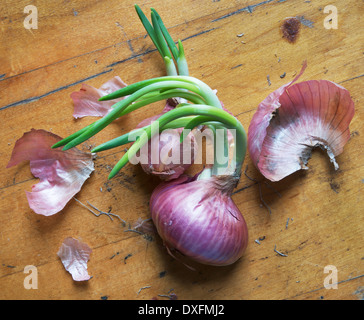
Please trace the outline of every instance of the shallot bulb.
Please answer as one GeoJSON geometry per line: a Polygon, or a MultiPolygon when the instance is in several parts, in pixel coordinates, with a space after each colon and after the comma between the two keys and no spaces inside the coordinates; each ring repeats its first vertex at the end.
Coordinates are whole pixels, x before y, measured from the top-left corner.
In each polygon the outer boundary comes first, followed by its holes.
{"type": "Polygon", "coordinates": [[[311,80],[293,84],[303,72],[306,65],[304,65],[301,72],[293,81],[271,93],[258,107],[257,111],[254,115],[248,130],[248,148],[253,162],[264,176],[272,181],[278,181],[298,170],[307,168],[307,162],[311,155],[312,148],[319,147],[326,150],[329,157],[336,170],[338,165],[334,157],[343,152],[344,146],[350,137],[349,125],[354,114],[354,104],[348,91],[339,85],[327,80],[311,80]]]}
{"type": "MultiPolygon", "coordinates": [[[[222,143],[234,148],[233,156],[229,162],[219,162],[217,157],[212,167],[205,168],[198,176],[191,178],[183,175],[176,179],[162,183],[154,190],[150,202],[151,215],[159,234],[163,240],[169,252],[176,250],[193,260],[205,264],[220,266],[232,264],[242,256],[247,245],[248,240],[247,225],[240,211],[231,198],[232,191],[238,182],[246,152],[246,134],[242,125],[234,116],[223,110],[209,105],[183,105],[167,112],[157,119],[162,129],[176,121],[185,122],[185,128],[195,126],[204,125],[220,127],[235,131],[233,144],[227,139],[222,143]]],[[[145,132],[130,148],[115,166],[108,177],[111,178],[128,163],[138,150],[152,138],[151,125],[144,128],[145,132]]],[[[214,148],[215,156],[218,148],[214,148]]]]}
{"type": "MultiPolygon", "coordinates": [[[[195,143],[192,131],[189,135],[189,143],[181,143],[180,138],[183,128],[179,128],[175,129],[163,130],[156,138],[156,144],[153,140],[149,140],[147,146],[148,153],[146,161],[140,161],[140,164],[145,173],[157,176],[161,179],[166,181],[177,178],[187,170],[192,164],[197,153],[198,145],[195,143]],[[174,160],[171,154],[177,150],[178,152],[178,157],[174,160]],[[152,152],[156,152],[157,157],[157,161],[153,161],[152,152]]],[[[174,109],[178,103],[176,99],[168,99],[166,105],[160,114],[144,120],[136,128],[141,128],[150,125],[154,121],[167,112],[174,109]]]]}
{"type": "MultiPolygon", "coordinates": [[[[151,205],[152,216],[160,235],[165,242],[169,250],[174,249],[199,262],[216,266],[232,264],[241,257],[247,245],[247,227],[242,214],[231,199],[231,194],[239,179],[246,152],[246,133],[241,123],[233,116],[221,108],[221,104],[212,91],[207,89],[204,84],[192,78],[180,76],[180,81],[169,78],[159,79],[158,85],[183,85],[191,80],[206,88],[206,98],[210,99],[212,105],[198,104],[182,104],[160,116],[158,120],[160,131],[169,128],[185,128],[192,129],[201,125],[206,125],[210,127],[216,136],[221,127],[227,130],[234,130],[234,144],[226,135],[220,150],[234,148],[232,158],[227,161],[218,162],[217,151],[217,139],[215,139],[214,155],[216,160],[211,168],[205,168],[197,178],[189,179],[184,176],[164,183],[156,189],[152,196],[151,205]]],[[[53,147],[64,145],[66,150],[101,129],[113,119],[113,113],[119,114],[138,91],[136,91],[103,119],[66,138],[53,147]]],[[[109,175],[109,179],[113,178],[137,153],[157,132],[152,133],[152,124],[135,130],[142,133],[139,137],[116,164],[109,175]]],[[[109,141],[93,149],[96,152],[122,145],[127,144],[133,131],[127,134],[109,141]]]]}
{"type": "Polygon", "coordinates": [[[179,179],[161,184],[155,189],[151,196],[150,205],[151,216],[159,234],[168,250],[175,250],[199,263],[218,266],[228,265],[234,263],[243,255],[248,243],[248,234],[247,225],[240,211],[231,198],[231,193],[239,179],[233,176],[213,176],[207,179],[198,180],[194,178],[189,178],[182,175],[179,179]]]}

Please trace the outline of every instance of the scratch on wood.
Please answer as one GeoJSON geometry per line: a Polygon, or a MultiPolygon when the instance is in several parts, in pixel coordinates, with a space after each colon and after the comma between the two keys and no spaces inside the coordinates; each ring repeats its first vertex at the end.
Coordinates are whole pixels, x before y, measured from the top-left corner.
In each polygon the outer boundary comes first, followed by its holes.
{"type": "MultiPolygon", "coordinates": [[[[84,53],[71,57],[55,62],[26,71],[3,78],[0,75],[0,81],[4,81],[30,73],[45,68],[59,64],[78,58],[95,53],[103,51],[103,50],[111,48],[115,46],[115,44],[107,46],[84,53]]],[[[5,73],[4,77],[6,75],[5,73]]]]}
{"type": "Polygon", "coordinates": [[[298,18],[302,24],[307,27],[312,28],[314,27],[314,22],[311,21],[307,19],[303,16],[297,16],[297,20],[298,18]]]}
{"type": "Polygon", "coordinates": [[[235,69],[239,67],[243,66],[243,64],[239,64],[233,67],[231,67],[231,70],[235,69]]]}
{"type": "Polygon", "coordinates": [[[182,40],[183,41],[190,40],[188,39],[194,38],[203,34],[205,34],[214,30],[219,29],[217,28],[210,28],[212,29],[204,30],[202,31],[193,35],[187,37],[182,40]]]}
{"type": "Polygon", "coordinates": [[[155,51],[157,51],[157,49],[151,49],[146,51],[145,51],[139,54],[135,54],[125,59],[117,61],[107,66],[108,67],[114,67],[116,65],[132,60],[136,58],[141,59],[139,58],[155,51]]]}
{"type": "Polygon", "coordinates": [[[128,255],[124,257],[124,264],[126,264],[126,260],[131,257],[132,257],[132,255],[130,252],[128,255]]]}
{"type": "Polygon", "coordinates": [[[215,22],[229,17],[240,13],[243,12],[253,13],[254,9],[262,5],[267,4],[274,1],[275,0],[267,0],[254,5],[250,5],[245,7],[229,13],[213,20],[211,21],[214,22],[215,22]]]}
{"type": "Polygon", "coordinates": [[[364,74],[360,74],[362,75],[356,76],[352,78],[347,79],[340,82],[337,83],[339,84],[353,80],[360,78],[364,76],[364,74]]]}
{"type": "Polygon", "coordinates": [[[271,82],[270,77],[271,76],[267,75],[267,80],[268,86],[271,86],[271,82]]]}
{"type": "Polygon", "coordinates": [[[152,287],[149,285],[142,287],[137,291],[137,295],[139,295],[142,290],[147,289],[152,287]]]}
{"type": "MultiPolygon", "coordinates": [[[[118,22],[116,22],[116,24],[122,31],[124,35],[127,40],[126,41],[130,50],[132,54],[133,57],[136,54],[133,47],[131,43],[131,41],[128,37],[125,31],[124,30],[123,26],[118,22]]],[[[140,58],[138,58],[138,62],[140,63],[143,62],[140,58]]]]}
{"type": "Polygon", "coordinates": [[[287,255],[280,252],[276,249],[276,245],[275,244],[274,251],[275,252],[279,255],[285,257],[287,257],[287,255]]]}
{"type": "Polygon", "coordinates": [[[290,219],[294,220],[291,218],[287,218],[286,225],[286,229],[288,229],[288,226],[290,219]]]}
{"type": "MultiPolygon", "coordinates": [[[[328,290],[324,287],[320,287],[316,289],[315,289],[305,292],[303,292],[299,294],[288,298],[289,299],[296,298],[294,297],[299,297],[300,295],[304,295],[310,293],[311,293],[322,290],[328,290]]],[[[337,282],[336,284],[339,284],[347,282],[354,280],[356,280],[360,278],[364,277],[364,273],[363,275],[361,275],[351,278],[337,282]]]]}
{"type": "MultiPolygon", "coordinates": [[[[134,54],[131,56],[122,60],[117,61],[107,66],[108,67],[114,67],[114,66],[137,58],[139,62],[139,60],[140,58],[146,55],[154,52],[158,50],[156,49],[150,49],[138,54],[134,54]]],[[[202,31],[193,35],[187,37],[181,40],[182,42],[198,36],[209,32],[214,30],[218,28],[213,28],[211,29],[202,31]]],[[[130,49],[130,44],[129,47],[130,49]]]]}
{"type": "Polygon", "coordinates": [[[359,286],[361,287],[358,287],[356,291],[355,290],[354,295],[356,295],[357,296],[359,300],[364,300],[364,286],[359,286]]]}
{"type": "Polygon", "coordinates": [[[8,108],[13,107],[20,105],[30,103],[39,100],[52,94],[63,90],[84,82],[88,80],[92,79],[104,74],[112,71],[114,69],[109,69],[86,78],[79,80],[75,82],[58,88],[50,91],[42,95],[37,96],[22,100],[18,101],[2,107],[0,107],[0,111],[8,108]]]}

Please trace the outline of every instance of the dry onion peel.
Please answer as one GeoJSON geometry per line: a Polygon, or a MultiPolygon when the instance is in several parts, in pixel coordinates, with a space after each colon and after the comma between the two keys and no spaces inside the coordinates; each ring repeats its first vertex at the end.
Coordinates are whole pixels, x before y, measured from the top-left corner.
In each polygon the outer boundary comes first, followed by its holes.
{"type": "Polygon", "coordinates": [[[57,254],[61,260],[66,270],[71,274],[74,281],[86,281],[91,278],[87,271],[87,263],[91,254],[92,250],[87,244],[83,243],[78,240],[71,237],[67,237],[63,242],[57,254]]]}
{"type": "Polygon", "coordinates": [[[105,115],[110,112],[111,108],[115,103],[124,98],[117,99],[108,101],[98,101],[99,98],[126,86],[126,84],[121,80],[119,76],[115,76],[115,77],[109,80],[105,83],[98,89],[91,86],[83,82],[81,89],[72,93],[71,98],[73,101],[74,107],[74,111],[73,115],[76,119],[88,116],[92,116],[101,117],[105,115]]]}
{"type": "Polygon", "coordinates": [[[7,166],[8,168],[19,164],[24,161],[30,161],[30,166],[32,174],[40,179],[39,183],[32,186],[32,192],[26,192],[27,198],[31,209],[38,214],[49,216],[61,211],[65,206],[81,188],[83,184],[94,170],[94,165],[91,153],[87,153],[74,148],[64,152],[59,149],[52,149],[51,146],[62,138],[48,131],[32,129],[30,132],[26,132],[15,144],[10,160],[7,166]]]}
{"type": "Polygon", "coordinates": [[[354,104],[348,91],[341,86],[333,82],[325,80],[311,80],[294,84],[303,72],[306,67],[305,63],[300,74],[291,82],[281,87],[267,97],[259,106],[251,121],[248,132],[248,146],[250,155],[254,163],[262,174],[271,181],[278,181],[301,169],[306,169],[308,160],[314,147],[320,147],[326,150],[329,157],[336,170],[339,166],[334,158],[343,151],[344,146],[350,137],[349,125],[354,115],[354,104]]]}

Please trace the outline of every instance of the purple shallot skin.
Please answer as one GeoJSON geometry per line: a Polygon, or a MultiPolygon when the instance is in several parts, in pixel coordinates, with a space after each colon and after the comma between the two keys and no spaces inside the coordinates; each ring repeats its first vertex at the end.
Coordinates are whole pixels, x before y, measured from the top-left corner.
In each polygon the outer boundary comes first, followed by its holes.
{"type": "Polygon", "coordinates": [[[305,70],[307,64],[305,62],[301,71],[294,80],[278,89],[266,97],[259,105],[251,121],[248,132],[248,146],[251,159],[260,172],[268,179],[272,181],[279,181],[291,174],[301,169],[308,170],[307,164],[313,148],[318,147],[325,149],[336,171],[339,167],[335,157],[343,153],[343,148],[350,138],[349,125],[355,113],[354,103],[348,90],[333,82],[326,80],[312,80],[295,83],[305,70]]]}

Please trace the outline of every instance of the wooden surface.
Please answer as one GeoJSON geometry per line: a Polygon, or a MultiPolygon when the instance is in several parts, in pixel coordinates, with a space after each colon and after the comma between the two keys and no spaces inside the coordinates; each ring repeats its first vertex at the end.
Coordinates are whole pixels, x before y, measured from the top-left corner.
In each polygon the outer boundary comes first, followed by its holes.
{"type": "MultiPolygon", "coordinates": [[[[0,299],[169,299],[163,296],[172,291],[180,299],[364,299],[364,217],[363,213],[364,169],[363,95],[364,75],[363,21],[364,2],[355,0],[329,2],[338,9],[338,30],[327,30],[323,26],[325,1],[280,1],[142,0],[138,3],[147,14],[152,6],[160,13],[173,38],[183,40],[191,74],[218,90],[218,96],[247,129],[257,105],[271,92],[291,80],[300,69],[303,61],[307,59],[308,67],[300,80],[325,79],[337,82],[349,90],[355,103],[355,115],[350,127],[352,135],[343,152],[337,159],[341,170],[335,171],[324,153],[316,150],[309,162],[309,170],[298,172],[278,183],[270,183],[279,193],[268,187],[247,156],[244,166],[249,176],[263,182],[256,184],[243,175],[233,198],[245,217],[249,230],[249,246],[242,259],[229,267],[214,267],[195,265],[196,271],[191,271],[167,254],[157,235],[151,241],[135,233],[129,232],[116,220],[112,221],[106,216],[95,217],[75,201],[70,201],[63,211],[51,217],[38,216],[29,208],[25,194],[37,180],[31,175],[28,163],[5,169],[16,140],[32,128],[49,130],[64,137],[91,122],[92,118],[74,120],[70,94],[80,88],[82,81],[97,87],[117,74],[128,84],[164,74],[164,66],[137,17],[133,7],[135,0],[36,1],[39,17],[37,30],[25,30],[23,9],[30,1],[3,0],[0,6],[1,30],[0,53],[0,112],[2,126],[0,140],[0,201],[0,299]],[[58,258],[57,252],[63,240],[69,236],[80,239],[92,248],[88,269],[92,279],[84,283],[75,283],[58,258]],[[302,23],[300,37],[293,45],[282,39],[279,28],[285,17],[300,16],[302,23]],[[38,289],[24,289],[24,267],[34,265],[38,272],[38,289]],[[325,265],[337,268],[338,282],[337,289],[325,289],[325,265]],[[271,212],[262,204],[259,189],[271,212]],[[287,256],[279,255],[274,248],[287,256]],[[285,79],[279,78],[285,72],[285,79]]],[[[149,217],[148,206],[149,197],[157,181],[145,175],[138,166],[128,165],[114,180],[106,181],[109,170],[124,153],[119,149],[100,154],[95,163],[95,171],[76,197],[84,203],[88,201],[100,209],[118,214],[130,224],[149,217]]],[[[86,145],[96,145],[131,129],[143,119],[161,108],[163,104],[139,110],[114,123],[88,141],[86,145]]]]}

